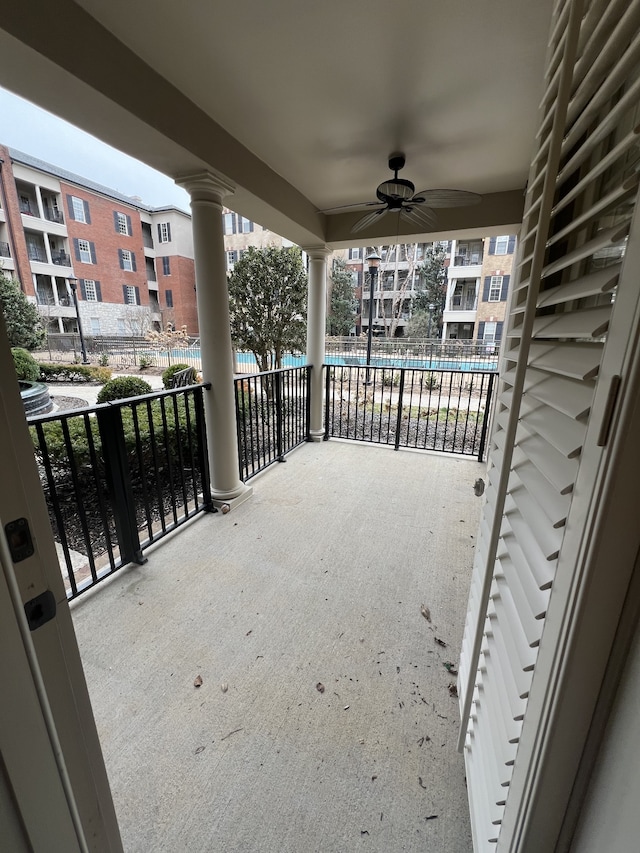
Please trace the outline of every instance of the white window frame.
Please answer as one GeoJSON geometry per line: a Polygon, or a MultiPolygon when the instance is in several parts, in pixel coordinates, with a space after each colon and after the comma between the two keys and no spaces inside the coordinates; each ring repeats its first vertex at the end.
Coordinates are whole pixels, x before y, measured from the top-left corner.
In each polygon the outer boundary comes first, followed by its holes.
{"type": "Polygon", "coordinates": [[[225,235],[230,235],[234,233],[233,226],[233,221],[234,213],[225,213],[223,216],[223,229],[225,235]]]}
{"type": "Polygon", "coordinates": [[[86,219],[84,201],[78,197],[72,196],[73,217],[75,221],[81,222],[86,224],[86,219]]]}
{"type": "Polygon", "coordinates": [[[126,299],[126,305],[137,305],[136,290],[134,286],[130,285],[125,285],[126,299]]]}
{"type": "Polygon", "coordinates": [[[171,242],[169,234],[169,222],[164,222],[159,224],[159,243],[167,243],[171,242]]]}
{"type": "Polygon", "coordinates": [[[90,323],[91,333],[93,336],[101,334],[100,321],[100,317],[90,317],[90,323]]]}
{"type": "Polygon", "coordinates": [[[119,336],[126,336],[126,322],[124,318],[116,318],[117,326],[117,332],[119,336]]]}
{"type": "Polygon", "coordinates": [[[508,255],[509,235],[503,235],[496,238],[494,253],[496,255],[508,255]]]}
{"type": "Polygon", "coordinates": [[[227,267],[231,270],[238,259],[238,254],[237,250],[229,250],[226,252],[227,258],[227,267]]]}
{"type": "Polygon", "coordinates": [[[490,302],[500,302],[503,284],[503,275],[491,275],[490,283],[487,301],[490,302]]]}
{"type": "Polygon", "coordinates": [[[96,285],[94,280],[85,279],[84,282],[85,298],[87,301],[98,302],[96,285]]]}
{"type": "Polygon", "coordinates": [[[484,328],[483,333],[483,342],[487,344],[491,344],[495,343],[496,338],[497,326],[497,322],[493,321],[487,321],[484,328]]]}
{"type": "Polygon", "coordinates": [[[246,234],[251,233],[251,220],[241,216],[240,219],[240,227],[239,229],[240,233],[246,234]]]}
{"type": "Polygon", "coordinates": [[[121,255],[123,267],[124,271],[133,271],[132,253],[128,250],[121,249],[121,255]]]}
{"type": "Polygon", "coordinates": [[[90,242],[82,239],[78,239],[78,251],[80,256],[80,260],[82,263],[93,264],[91,253],[90,242]]]}
{"type": "Polygon", "coordinates": [[[119,233],[127,236],[131,236],[129,229],[127,217],[126,215],[120,212],[116,212],[116,214],[118,225],[118,231],[119,233]]]}
{"type": "Polygon", "coordinates": [[[357,260],[361,259],[361,248],[351,248],[347,251],[349,251],[349,255],[348,260],[357,260]]]}

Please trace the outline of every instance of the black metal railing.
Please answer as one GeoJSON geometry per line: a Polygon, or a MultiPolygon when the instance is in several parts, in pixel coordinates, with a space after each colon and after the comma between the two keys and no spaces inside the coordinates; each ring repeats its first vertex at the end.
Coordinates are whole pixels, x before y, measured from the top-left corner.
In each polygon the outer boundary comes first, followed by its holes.
{"type": "Polygon", "coordinates": [[[27,245],[27,252],[29,260],[39,262],[46,263],[48,259],[44,247],[40,247],[31,245],[27,245]]]}
{"type": "Polygon", "coordinates": [[[246,481],[276,461],[283,461],[286,454],[309,439],[309,414],[310,396],[309,389],[311,366],[304,366],[260,373],[237,378],[235,382],[235,396],[240,465],[240,479],[246,481]]]}
{"type": "Polygon", "coordinates": [[[204,417],[203,392],[210,385],[199,385],[121,400],[92,407],[28,419],[38,465],[55,539],[61,549],[68,599],[74,598],[127,563],[144,561],[143,550],[202,511],[212,511],[204,417]]]}
{"type": "Polygon", "coordinates": [[[52,251],[52,260],[53,264],[63,266],[71,266],[71,260],[70,255],[63,251],[52,251]]]}
{"type": "Polygon", "coordinates": [[[338,367],[325,364],[325,440],[333,437],[392,445],[397,449],[404,447],[477,456],[479,461],[483,461],[496,371],[446,371],[405,368],[355,367],[338,367]]]}
{"type": "MultiPolygon", "coordinates": [[[[497,369],[500,342],[493,343],[478,339],[471,340],[451,339],[420,339],[408,337],[404,338],[373,338],[372,343],[372,364],[381,367],[390,367],[421,368],[433,370],[448,369],[455,369],[487,371],[497,369]]],[[[367,342],[365,337],[357,337],[327,338],[325,342],[325,361],[332,364],[357,364],[364,365],[366,361],[367,342]]]]}
{"type": "Polygon", "coordinates": [[[60,224],[64,224],[64,219],[63,215],[60,211],[49,208],[45,206],[44,209],[44,215],[47,220],[53,222],[60,224]]]}

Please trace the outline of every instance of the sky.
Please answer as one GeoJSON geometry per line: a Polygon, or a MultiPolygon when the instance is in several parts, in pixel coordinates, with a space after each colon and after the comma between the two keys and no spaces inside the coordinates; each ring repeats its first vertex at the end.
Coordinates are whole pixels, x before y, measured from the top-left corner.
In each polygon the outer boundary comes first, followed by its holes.
{"type": "Polygon", "coordinates": [[[61,119],[0,87],[0,143],[104,185],[128,196],[138,196],[151,207],[173,204],[189,212],[189,197],[185,190],[177,186],[172,179],[112,147],[61,119]]]}

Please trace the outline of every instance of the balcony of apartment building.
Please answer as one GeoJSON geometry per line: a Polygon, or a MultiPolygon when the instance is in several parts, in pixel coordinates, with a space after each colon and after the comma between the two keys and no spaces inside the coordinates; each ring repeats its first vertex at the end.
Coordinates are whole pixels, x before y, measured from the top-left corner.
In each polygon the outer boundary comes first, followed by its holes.
{"type": "Polygon", "coordinates": [[[158,291],[150,288],[149,291],[149,301],[150,319],[152,323],[161,322],[161,310],[158,295],[158,291]]]}
{"type": "Polygon", "coordinates": [[[483,244],[482,240],[471,240],[467,241],[452,241],[450,264],[448,268],[448,274],[449,278],[462,276],[471,278],[480,277],[483,260],[483,244]]]}
{"type": "Polygon", "coordinates": [[[71,275],[72,267],[72,260],[67,248],[66,239],[61,237],[25,230],[25,238],[28,258],[32,263],[32,270],[37,273],[57,275],[57,268],[65,267],[71,275]],[[44,269],[40,266],[33,267],[33,264],[40,265],[46,265],[48,269],[44,269]]]}
{"type": "Polygon", "coordinates": [[[449,286],[449,293],[443,314],[443,322],[448,323],[474,323],[477,307],[477,279],[456,279],[455,282],[451,282],[449,286]]]}
{"type": "Polygon", "coordinates": [[[406,382],[389,384],[389,370],[372,367],[368,404],[360,392],[367,368],[352,367],[350,389],[326,368],[329,391],[325,442],[309,442],[308,400],[310,368],[303,367],[236,379],[235,396],[242,480],[255,482],[255,496],[227,513],[213,513],[203,445],[202,385],[99,407],[83,416],[58,414],[31,421],[41,432],[41,476],[46,480],[46,422],[66,424],[78,453],[84,429],[103,435],[99,466],[90,457],[67,478],[61,468],[47,481],[50,512],[55,519],[62,571],[73,606],[73,616],[126,850],[307,850],[309,837],[340,837],[342,846],[327,848],[348,850],[375,834],[387,850],[436,844],[439,850],[469,850],[471,842],[462,757],[454,749],[459,724],[452,666],[459,652],[480,505],[469,486],[483,471],[474,450],[459,446],[478,430],[479,397],[471,428],[442,412],[445,398],[460,408],[460,391],[436,387],[432,372],[408,370],[406,382]],[[135,500],[136,531],[119,538],[127,522],[101,481],[111,466],[131,478],[126,490],[135,500]],[[415,451],[412,427],[423,416],[456,457],[415,451]],[[360,507],[363,496],[378,492],[385,483],[384,507],[375,512],[336,512],[336,507],[360,507]],[[118,465],[118,442],[108,447],[107,432],[118,433],[119,418],[127,425],[126,465],[118,465]],[[365,424],[368,444],[332,440],[333,436],[365,424]],[[393,411],[403,387],[412,426],[393,411]],[[414,449],[391,449],[404,433],[414,449]],[[387,517],[394,533],[380,535],[387,517]]]}
{"type": "Polygon", "coordinates": [[[35,229],[61,236],[66,234],[60,194],[54,191],[17,179],[16,186],[23,227],[30,230],[35,229]]]}
{"type": "Polygon", "coordinates": [[[143,245],[145,250],[145,255],[155,256],[155,249],[153,237],[153,232],[151,224],[143,221],[141,223],[143,241],[143,245]]]}
{"type": "Polygon", "coordinates": [[[75,317],[75,308],[67,287],[67,282],[66,278],[37,273],[35,277],[36,302],[43,317],[52,318],[64,317],[69,318],[75,317]]]}

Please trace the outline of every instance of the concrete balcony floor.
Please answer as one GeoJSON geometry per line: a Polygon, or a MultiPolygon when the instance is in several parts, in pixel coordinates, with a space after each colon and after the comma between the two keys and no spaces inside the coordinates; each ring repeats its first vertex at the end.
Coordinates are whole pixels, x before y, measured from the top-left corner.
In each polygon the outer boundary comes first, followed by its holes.
{"type": "Polygon", "coordinates": [[[203,515],[150,552],[147,564],[124,570],[73,606],[73,615],[124,842],[126,853],[254,853],[347,853],[354,850],[471,853],[471,843],[463,760],[456,750],[459,714],[445,662],[458,660],[480,505],[471,488],[485,466],[465,459],[332,441],[304,446],[254,480],[254,497],[228,514],[203,515]],[[431,623],[420,614],[422,603],[430,608],[431,623]]]}

